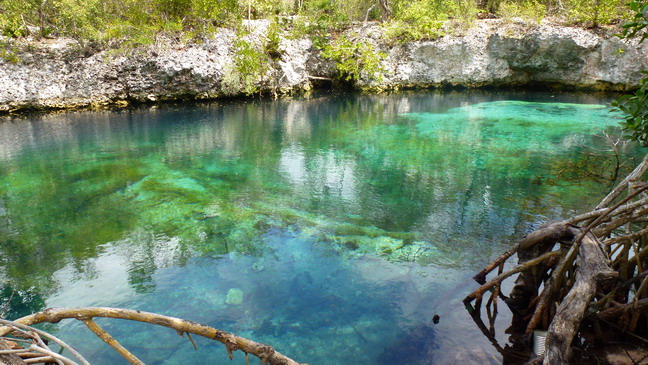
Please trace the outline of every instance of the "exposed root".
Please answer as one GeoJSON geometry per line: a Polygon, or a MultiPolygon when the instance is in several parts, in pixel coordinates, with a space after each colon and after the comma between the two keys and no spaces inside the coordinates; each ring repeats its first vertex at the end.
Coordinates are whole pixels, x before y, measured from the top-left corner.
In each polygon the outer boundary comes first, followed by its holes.
{"type": "MultiPolygon", "coordinates": [[[[648,154],[642,162],[591,211],[565,220],[545,225],[527,235],[514,247],[485,267],[473,278],[481,285],[464,299],[464,303],[471,313],[481,331],[494,340],[494,320],[497,315],[496,298],[502,297],[513,313],[513,322],[510,331],[523,335],[538,329],[547,331],[544,355],[529,360],[536,363],[553,364],[568,364],[576,346],[582,348],[593,341],[598,345],[621,340],[634,341],[648,337],[648,241],[647,217],[648,213],[648,183],[640,180],[648,169],[648,154]],[[486,276],[516,253],[519,259],[519,265],[488,280],[486,276]],[[500,293],[502,280],[519,273],[509,298],[500,293]],[[484,294],[491,292],[485,306],[491,328],[486,327],[479,317],[484,294]],[[611,321],[620,322],[620,326],[612,325],[611,321]]],[[[504,350],[497,344],[498,351],[504,350]]]]}

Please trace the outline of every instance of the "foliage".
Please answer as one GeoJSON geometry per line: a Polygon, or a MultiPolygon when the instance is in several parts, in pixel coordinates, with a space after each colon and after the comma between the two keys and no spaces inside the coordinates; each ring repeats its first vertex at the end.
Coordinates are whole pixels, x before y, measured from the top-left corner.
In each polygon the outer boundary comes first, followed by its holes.
{"type": "Polygon", "coordinates": [[[21,14],[27,14],[31,13],[36,9],[33,9],[33,4],[29,1],[5,1],[0,1],[0,29],[3,35],[11,37],[20,37],[28,34],[28,29],[24,27],[24,23],[21,18],[21,14]]]}
{"type": "Polygon", "coordinates": [[[319,49],[323,48],[331,34],[340,32],[347,28],[350,23],[349,17],[339,10],[345,5],[338,7],[331,5],[335,5],[335,0],[306,0],[301,8],[297,8],[299,16],[294,18],[290,23],[290,33],[287,35],[292,38],[299,38],[308,37],[313,40],[314,47],[319,49]]]}
{"type": "Polygon", "coordinates": [[[470,23],[475,19],[477,12],[476,4],[472,1],[456,0],[417,0],[415,1],[399,1],[395,3],[394,10],[394,16],[392,20],[384,25],[384,34],[387,41],[394,41],[401,43],[412,41],[431,39],[435,39],[445,35],[446,31],[442,27],[447,20],[450,20],[461,25],[470,23]]]}
{"type": "Polygon", "coordinates": [[[437,38],[443,34],[442,29],[443,23],[448,17],[447,13],[438,8],[439,4],[437,2],[425,0],[420,0],[407,4],[399,4],[395,9],[395,15],[393,21],[385,25],[385,36],[388,40],[391,39],[403,42],[437,38]]]}
{"type": "Polygon", "coordinates": [[[18,56],[18,48],[9,41],[0,40],[0,57],[4,60],[9,63],[15,64],[20,62],[20,58],[18,56]]]}
{"type": "Polygon", "coordinates": [[[509,18],[520,18],[524,20],[531,21],[538,23],[546,16],[546,6],[535,0],[513,1],[507,0],[500,4],[497,14],[501,17],[506,19],[509,18]]]}
{"type": "MultiPolygon", "coordinates": [[[[237,27],[242,19],[258,19],[276,16],[299,16],[290,20],[294,33],[306,34],[317,39],[341,31],[354,22],[383,19],[388,40],[403,41],[430,39],[443,35],[441,28],[443,22],[449,20],[463,24],[475,20],[479,9],[506,17],[520,17],[539,21],[545,14],[566,16],[570,22],[592,25],[612,23],[626,15],[625,0],[565,0],[555,7],[553,13],[548,11],[555,0],[542,1],[534,0],[428,0],[384,0],[386,7],[381,6],[381,1],[375,0],[183,0],[0,0],[0,32],[4,35],[15,38],[33,35],[42,37],[51,36],[69,36],[79,40],[104,41],[116,39],[138,44],[151,43],[159,32],[181,32],[197,36],[212,32],[215,28],[224,26],[237,27]]],[[[641,13],[637,7],[645,6],[645,1],[635,0],[631,3],[637,13],[641,13]]],[[[646,21],[639,17],[636,22],[646,21]]]]}
{"type": "MultiPolygon", "coordinates": [[[[270,68],[269,61],[269,56],[260,49],[260,47],[251,42],[246,39],[244,31],[240,31],[237,35],[236,48],[236,53],[234,57],[234,63],[230,69],[226,70],[223,82],[224,89],[226,93],[233,95],[241,91],[247,95],[251,95],[258,92],[258,82],[264,80],[267,73],[270,68]]],[[[266,45],[263,49],[267,49],[266,45]]]]}
{"type": "Polygon", "coordinates": [[[634,14],[633,19],[623,25],[623,30],[621,37],[628,39],[640,36],[640,43],[648,37],[648,33],[644,32],[648,25],[648,0],[633,0],[628,4],[630,9],[634,14]]]}
{"type": "Polygon", "coordinates": [[[567,0],[566,16],[568,21],[579,24],[590,25],[595,27],[601,24],[610,24],[624,17],[627,12],[627,9],[624,3],[616,0],[567,0]]]}
{"type": "MultiPolygon", "coordinates": [[[[624,120],[621,124],[625,130],[630,132],[629,139],[637,141],[648,147],[648,71],[642,71],[645,76],[640,82],[639,88],[634,94],[626,95],[621,97],[613,103],[614,108],[624,113],[624,120]]],[[[648,36],[645,31],[648,21],[648,0],[633,0],[629,5],[631,10],[635,13],[633,19],[623,25],[623,32],[619,36],[622,38],[629,39],[639,37],[639,42],[643,42],[648,36]]]]}
{"type": "Polygon", "coordinates": [[[367,41],[362,41],[354,40],[342,35],[333,41],[325,45],[323,49],[322,56],[336,62],[336,69],[338,78],[343,81],[348,82],[359,81],[361,78],[381,82],[384,69],[381,62],[386,58],[386,54],[377,51],[371,43],[367,41]]]}
{"type": "MultiPolygon", "coordinates": [[[[621,124],[625,130],[631,133],[629,137],[632,140],[638,141],[648,147],[648,76],[640,80],[640,87],[634,94],[624,95],[618,99],[613,104],[614,107],[624,113],[624,120],[621,124]]],[[[644,75],[648,75],[648,71],[643,71],[644,75]]]]}
{"type": "Polygon", "coordinates": [[[33,29],[39,29],[40,36],[54,35],[61,36],[68,36],[83,40],[132,39],[152,39],[155,33],[165,31],[190,31],[194,30],[207,31],[215,26],[231,25],[233,21],[242,17],[243,9],[238,0],[123,0],[119,1],[83,0],[27,0],[23,1],[7,0],[0,0],[0,28],[5,36],[20,37],[31,34],[33,29]]]}
{"type": "Polygon", "coordinates": [[[280,29],[277,23],[273,21],[268,27],[267,32],[267,41],[265,45],[265,52],[272,60],[276,60],[281,57],[280,44],[281,38],[280,33],[280,29]]]}

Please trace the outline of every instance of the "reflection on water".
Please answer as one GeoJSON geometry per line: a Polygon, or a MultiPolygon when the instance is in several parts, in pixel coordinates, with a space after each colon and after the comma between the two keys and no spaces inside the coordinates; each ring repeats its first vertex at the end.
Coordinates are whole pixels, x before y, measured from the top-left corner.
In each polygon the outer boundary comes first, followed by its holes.
{"type": "MultiPolygon", "coordinates": [[[[414,364],[498,361],[486,339],[481,339],[459,301],[472,286],[470,276],[538,222],[563,217],[592,206],[608,186],[615,160],[603,133],[615,136],[618,117],[609,113],[604,101],[577,95],[478,93],[423,93],[382,96],[339,95],[302,100],[174,106],[111,112],[85,112],[31,117],[0,122],[0,275],[3,297],[16,290],[26,311],[45,306],[123,306],[191,319],[270,344],[287,355],[312,364],[394,364],[395,359],[414,364]],[[438,326],[430,323],[434,313],[442,316],[438,326]]],[[[101,323],[147,363],[200,363],[226,360],[225,350],[205,340],[195,352],[190,343],[170,331],[114,321],[101,323]]],[[[101,365],[120,361],[76,322],[59,324],[58,333],[101,365]]],[[[13,303],[14,315],[21,305],[13,303]]]]}

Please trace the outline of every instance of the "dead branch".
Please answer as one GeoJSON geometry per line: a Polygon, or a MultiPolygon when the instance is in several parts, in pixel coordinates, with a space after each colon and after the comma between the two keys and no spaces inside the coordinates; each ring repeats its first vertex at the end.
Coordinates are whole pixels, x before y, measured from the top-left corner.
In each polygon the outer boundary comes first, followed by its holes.
{"type": "MultiPolygon", "coordinates": [[[[11,365],[22,365],[23,363],[20,357],[18,357],[16,353],[10,352],[8,351],[12,351],[10,347],[0,338],[0,364],[11,365]]],[[[23,351],[25,350],[20,350],[23,351]]]]}
{"type": "MultiPolygon", "coordinates": [[[[301,364],[274,350],[271,346],[255,342],[237,335],[195,322],[148,312],[117,308],[101,307],[87,307],[83,308],[52,308],[18,319],[16,323],[24,325],[31,325],[44,322],[57,323],[64,319],[74,319],[86,321],[96,318],[113,318],[130,320],[158,325],[174,329],[179,333],[190,333],[218,341],[223,343],[231,356],[232,352],[238,350],[255,355],[264,363],[275,365],[299,365],[301,364]]],[[[0,327],[0,337],[5,335],[12,329],[5,327],[0,327]]]]}
{"type": "Polygon", "coordinates": [[[607,258],[601,249],[597,238],[591,233],[584,236],[580,244],[576,267],[575,280],[574,284],[559,306],[548,330],[545,343],[546,349],[543,364],[568,364],[571,351],[571,344],[589,305],[596,292],[599,278],[606,278],[614,274],[607,263],[607,258]]]}
{"type": "MultiPolygon", "coordinates": [[[[593,211],[572,217],[568,222],[572,224],[576,224],[590,219],[599,217],[600,215],[605,213],[611,210],[611,208],[603,208],[601,209],[593,210],[593,211]]],[[[634,210],[648,204],[648,198],[647,198],[628,204],[617,209],[612,216],[614,216],[634,210]]]]}
{"type": "Polygon", "coordinates": [[[104,330],[95,322],[91,319],[82,319],[82,322],[96,335],[131,363],[132,364],[143,365],[145,364],[136,357],[125,348],[108,333],[104,330]]]}
{"type": "MultiPolygon", "coordinates": [[[[9,333],[16,331],[22,332],[25,337],[34,339],[42,345],[42,341],[35,334],[48,338],[74,355],[84,365],[90,365],[90,363],[80,354],[73,348],[58,338],[46,332],[37,329],[30,326],[32,324],[42,322],[24,323],[17,321],[11,321],[0,319],[0,324],[5,325],[0,328],[0,337],[7,335],[9,333]],[[26,330],[30,332],[28,333],[19,330],[26,330]]],[[[69,360],[70,364],[75,362],[69,360]]]]}
{"type": "Polygon", "coordinates": [[[472,278],[480,284],[485,284],[486,282],[485,278],[491,271],[498,267],[502,264],[509,258],[517,252],[517,246],[510,249],[496,259],[488,265],[481,271],[472,278]]]}
{"type": "Polygon", "coordinates": [[[626,235],[618,236],[611,238],[608,239],[603,242],[604,245],[609,246],[613,244],[625,241],[631,241],[641,237],[642,236],[648,234],[648,228],[646,228],[634,233],[626,235]]]}
{"type": "Polygon", "coordinates": [[[596,206],[594,210],[597,210],[605,207],[617,198],[624,190],[628,188],[628,184],[641,178],[648,169],[648,153],[639,165],[620,183],[596,206]]]}
{"type": "Polygon", "coordinates": [[[609,308],[599,312],[595,315],[600,319],[609,321],[618,319],[621,316],[631,310],[642,310],[648,307],[648,299],[642,299],[634,303],[628,303],[621,305],[609,308]]]}
{"type": "MultiPolygon", "coordinates": [[[[480,330],[489,336],[493,337],[497,295],[501,297],[501,281],[519,272],[515,285],[506,301],[513,313],[513,324],[509,333],[528,333],[538,328],[547,330],[544,356],[533,360],[547,364],[568,364],[573,342],[578,336],[583,320],[593,321],[596,341],[605,341],[602,327],[625,334],[632,340],[643,340],[643,335],[648,332],[648,229],[648,198],[645,193],[648,189],[648,182],[639,181],[648,169],[648,153],[641,163],[592,210],[563,221],[547,224],[528,234],[514,248],[510,249],[488,265],[474,277],[480,286],[463,300],[480,330]],[[496,276],[487,282],[486,277],[497,267],[501,267],[515,252],[518,256],[520,265],[496,276]],[[492,292],[485,305],[491,329],[487,329],[480,317],[483,297],[488,291],[492,292]],[[611,325],[613,320],[619,321],[621,326],[611,325]],[[543,290],[538,295],[538,289],[543,286],[543,290]],[[560,250],[554,247],[561,243],[560,250]]],[[[582,333],[577,346],[586,339],[582,333]]]]}
{"type": "Polygon", "coordinates": [[[464,299],[464,303],[469,303],[474,300],[482,297],[484,293],[494,287],[499,285],[505,279],[515,274],[526,270],[532,267],[540,264],[553,257],[559,256],[562,253],[559,251],[552,251],[545,254],[535,259],[525,262],[525,263],[499,275],[477,289],[470,294],[464,299]]]}

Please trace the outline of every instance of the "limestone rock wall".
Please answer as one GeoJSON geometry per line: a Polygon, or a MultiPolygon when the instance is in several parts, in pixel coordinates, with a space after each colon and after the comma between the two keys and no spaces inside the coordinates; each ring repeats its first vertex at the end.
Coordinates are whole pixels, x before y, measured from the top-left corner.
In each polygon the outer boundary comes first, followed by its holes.
{"type": "Polygon", "coordinates": [[[391,66],[387,83],[404,86],[409,85],[429,86],[450,85],[471,87],[490,86],[521,86],[530,84],[579,89],[625,90],[635,88],[642,77],[641,70],[648,69],[648,43],[625,42],[609,33],[600,35],[584,29],[552,25],[530,26],[518,24],[505,24],[496,20],[485,20],[464,35],[456,37],[444,37],[434,41],[414,42],[398,48],[390,49],[387,64],[391,66]]]}
{"type": "MultiPolygon", "coordinates": [[[[413,42],[403,45],[389,45],[383,42],[378,25],[365,25],[352,30],[355,36],[372,42],[388,55],[383,62],[385,72],[379,85],[370,80],[360,80],[357,85],[384,88],[457,86],[472,87],[521,87],[529,84],[580,89],[627,90],[636,87],[642,76],[641,70],[648,69],[648,43],[623,42],[608,32],[599,34],[588,30],[554,25],[531,26],[492,20],[481,21],[463,34],[443,37],[433,41],[413,42]]],[[[242,92],[226,85],[229,73],[234,72],[236,33],[224,29],[202,42],[189,43],[167,40],[128,53],[112,50],[82,50],[71,40],[48,40],[19,47],[17,62],[0,58],[0,111],[12,111],[30,108],[63,108],[142,101],[189,99],[210,99],[242,92]]],[[[312,76],[333,77],[335,64],[322,58],[309,39],[283,38],[279,46],[280,56],[258,81],[258,88],[277,93],[284,93],[311,88],[312,76]]],[[[257,21],[247,41],[261,44],[266,36],[267,22],[257,21]]]]}

